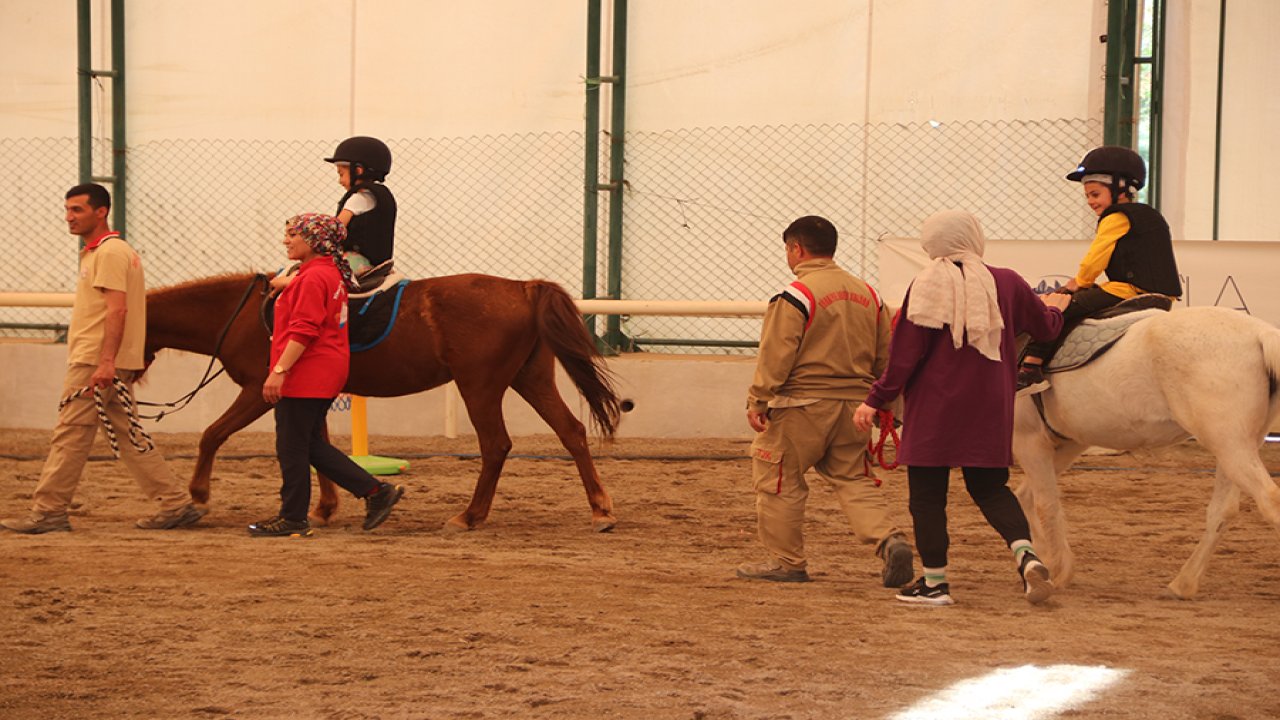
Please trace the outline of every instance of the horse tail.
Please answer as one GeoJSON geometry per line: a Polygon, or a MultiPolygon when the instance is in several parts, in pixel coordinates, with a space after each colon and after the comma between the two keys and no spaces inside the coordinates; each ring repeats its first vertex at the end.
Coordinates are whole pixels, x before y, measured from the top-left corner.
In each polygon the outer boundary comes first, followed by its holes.
{"type": "Polygon", "coordinates": [[[1273,411],[1277,400],[1277,392],[1280,388],[1280,330],[1273,327],[1266,327],[1260,337],[1262,347],[1264,363],[1268,370],[1269,390],[1273,405],[1273,411]]]}
{"type": "Polygon", "coordinates": [[[539,337],[548,345],[588,404],[594,424],[606,438],[615,435],[621,414],[620,401],[616,393],[613,374],[608,369],[571,296],[558,284],[542,280],[526,282],[526,290],[533,303],[539,337]]]}

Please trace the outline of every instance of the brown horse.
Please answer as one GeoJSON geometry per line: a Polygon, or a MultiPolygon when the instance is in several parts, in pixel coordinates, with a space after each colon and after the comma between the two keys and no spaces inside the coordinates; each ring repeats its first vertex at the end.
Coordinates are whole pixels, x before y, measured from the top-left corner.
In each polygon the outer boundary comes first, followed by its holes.
{"type": "MultiPolygon", "coordinates": [[[[500,404],[508,386],[525,399],[552,428],[575,461],[591,507],[593,528],[607,532],[615,525],[611,499],[601,484],[589,450],[585,427],[571,412],[556,389],[554,365],[557,358],[588,403],[593,421],[605,437],[613,436],[619,417],[619,403],[611,379],[571,297],[559,285],[543,280],[522,281],[472,274],[413,281],[405,288],[396,324],[384,341],[352,356],[346,392],[373,398],[414,394],[455,380],[479,441],[483,466],[469,506],[446,523],[445,529],[461,530],[478,528],[488,517],[500,473],[511,447],[500,404]]],[[[262,386],[268,372],[270,339],[259,316],[268,277],[246,274],[211,277],[147,293],[147,362],[163,347],[215,356],[242,390],[233,403],[203,434],[190,488],[194,500],[207,503],[214,456],[227,439],[272,408],[262,397],[262,386]]],[[[312,517],[326,523],[338,504],[332,483],[321,477],[321,495],[312,517]]]]}

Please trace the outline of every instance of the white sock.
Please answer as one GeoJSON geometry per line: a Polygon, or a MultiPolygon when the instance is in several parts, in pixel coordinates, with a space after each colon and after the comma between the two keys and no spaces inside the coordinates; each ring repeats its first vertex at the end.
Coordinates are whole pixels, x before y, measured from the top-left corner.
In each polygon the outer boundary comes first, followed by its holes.
{"type": "Polygon", "coordinates": [[[1021,570],[1024,556],[1029,553],[1035,556],[1034,550],[1030,541],[1025,539],[1014,540],[1010,545],[1014,557],[1015,567],[1021,570]]]}
{"type": "Polygon", "coordinates": [[[946,573],[946,566],[939,568],[935,568],[923,567],[924,579],[927,587],[935,587],[947,582],[946,573]]]}

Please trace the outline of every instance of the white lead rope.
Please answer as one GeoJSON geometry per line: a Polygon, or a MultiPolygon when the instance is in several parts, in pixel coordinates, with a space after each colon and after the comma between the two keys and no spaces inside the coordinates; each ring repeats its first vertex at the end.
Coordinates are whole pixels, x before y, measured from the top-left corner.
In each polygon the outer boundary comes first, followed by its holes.
{"type": "MultiPolygon", "coordinates": [[[[139,453],[145,453],[154,449],[154,441],[141,425],[137,417],[136,408],[128,386],[118,378],[113,378],[113,385],[116,391],[116,397],[126,412],[130,422],[129,434],[130,442],[139,453]]],[[[97,414],[105,430],[115,459],[120,457],[119,444],[113,425],[107,415],[101,389],[95,385],[89,385],[73,393],[59,402],[59,412],[71,401],[92,390],[94,397],[97,414]]]]}

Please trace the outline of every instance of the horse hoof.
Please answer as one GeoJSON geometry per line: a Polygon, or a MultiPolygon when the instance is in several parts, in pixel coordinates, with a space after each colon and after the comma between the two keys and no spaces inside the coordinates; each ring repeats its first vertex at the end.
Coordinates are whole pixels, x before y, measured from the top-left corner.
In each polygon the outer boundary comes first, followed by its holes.
{"type": "Polygon", "coordinates": [[[616,519],[612,517],[599,517],[593,518],[592,525],[593,531],[599,533],[603,533],[612,531],[616,525],[616,519]]]}
{"type": "Polygon", "coordinates": [[[459,517],[455,517],[447,521],[441,529],[442,534],[453,535],[470,531],[476,528],[466,525],[466,521],[459,517]]]}
{"type": "Polygon", "coordinates": [[[312,526],[321,527],[328,527],[331,518],[313,513],[308,516],[310,522],[312,526]]]}

